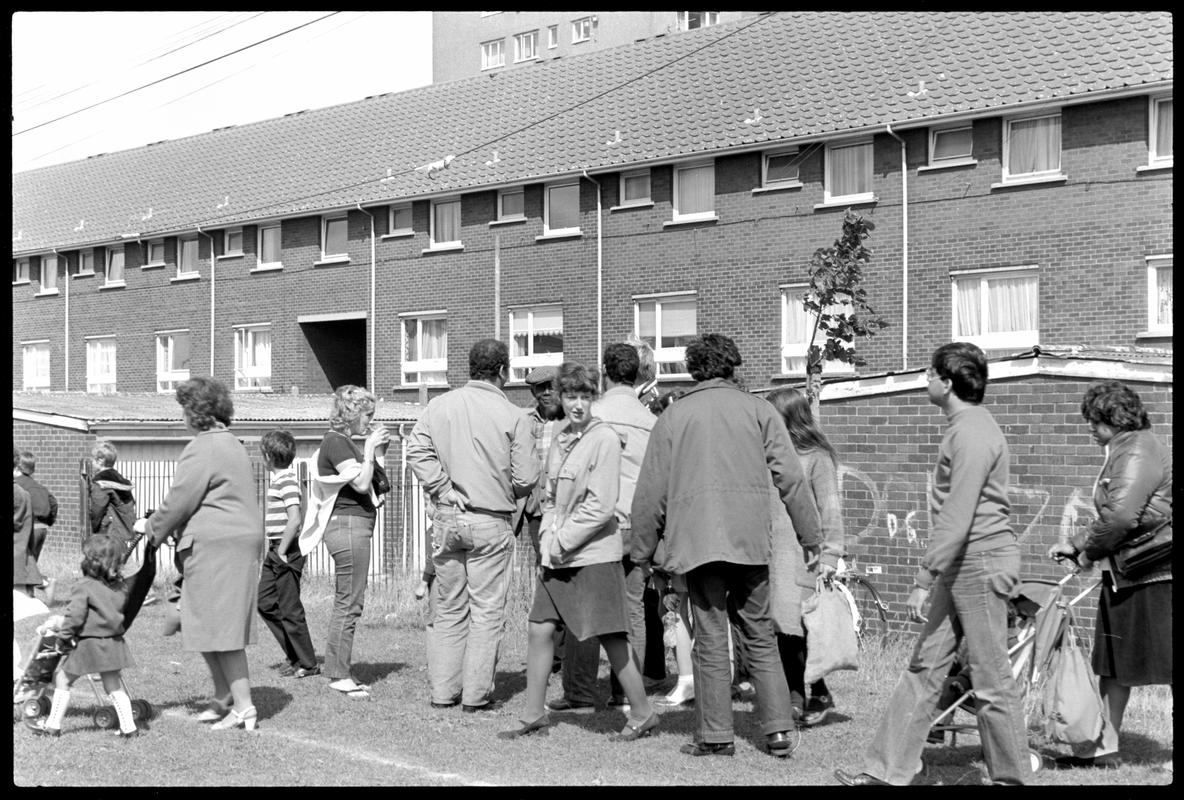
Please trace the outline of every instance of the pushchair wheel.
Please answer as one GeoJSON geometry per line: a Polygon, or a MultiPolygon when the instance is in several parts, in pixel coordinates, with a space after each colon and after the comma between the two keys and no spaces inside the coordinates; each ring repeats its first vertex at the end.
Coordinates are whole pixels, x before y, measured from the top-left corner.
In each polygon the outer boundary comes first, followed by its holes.
{"type": "Polygon", "coordinates": [[[96,726],[102,729],[115,729],[118,725],[118,720],[117,715],[114,709],[109,707],[101,707],[94,711],[92,718],[96,726]]]}
{"type": "Polygon", "coordinates": [[[1031,770],[1033,774],[1038,772],[1044,767],[1044,760],[1041,754],[1034,750],[1030,750],[1029,754],[1031,770]]]}
{"type": "Polygon", "coordinates": [[[138,722],[151,720],[154,714],[154,710],[151,704],[147,700],[141,699],[136,699],[131,701],[133,715],[133,719],[138,722]]]}
{"type": "Polygon", "coordinates": [[[41,696],[42,697],[31,698],[25,701],[22,708],[22,712],[25,718],[30,719],[34,719],[45,716],[49,714],[51,704],[48,698],[41,696]]]}

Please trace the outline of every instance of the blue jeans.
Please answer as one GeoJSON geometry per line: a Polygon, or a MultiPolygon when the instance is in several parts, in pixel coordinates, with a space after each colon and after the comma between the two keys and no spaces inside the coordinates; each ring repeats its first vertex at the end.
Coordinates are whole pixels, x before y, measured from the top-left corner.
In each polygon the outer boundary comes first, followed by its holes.
{"type": "Polygon", "coordinates": [[[488,703],[493,690],[499,647],[503,636],[514,541],[509,516],[459,510],[449,506],[439,506],[433,517],[433,561],[437,574],[431,588],[434,611],[426,632],[429,682],[432,702],[452,703],[459,697],[464,705],[480,706],[488,703]]]}
{"type": "Polygon", "coordinates": [[[1007,649],[1008,597],[1019,583],[1020,551],[1017,544],[990,551],[965,555],[938,578],[933,588],[927,622],[918,639],[909,664],[895,688],[867,754],[864,772],[894,785],[908,785],[920,769],[922,753],[944,683],[963,638],[966,642],[977,708],[977,722],[989,776],[994,783],[1022,785],[1031,773],[1022,698],[1013,676],[1007,649]]]}
{"type": "Polygon", "coordinates": [[[731,689],[732,669],[728,644],[730,623],[738,638],[737,646],[744,646],[749,676],[755,690],[761,730],[764,735],[791,730],[794,726],[790,694],[781,662],[769,609],[769,571],[767,565],[747,565],[711,561],[692,570],[685,575],[695,622],[695,633],[692,655],[696,701],[697,740],[706,743],[728,743],[734,740],[731,689]]]}
{"type": "Polygon", "coordinates": [[[371,543],[375,521],[373,517],[333,513],[327,524],[323,541],[334,563],[335,581],[335,595],[329,624],[323,671],[330,682],[351,678],[352,649],[356,625],[362,613],[369,569],[371,543]]]}

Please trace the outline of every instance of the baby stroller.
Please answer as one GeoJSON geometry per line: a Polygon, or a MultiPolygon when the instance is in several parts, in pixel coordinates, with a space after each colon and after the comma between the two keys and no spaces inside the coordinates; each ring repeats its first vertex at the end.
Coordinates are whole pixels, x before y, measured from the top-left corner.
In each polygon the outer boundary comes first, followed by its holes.
{"type": "MultiPolygon", "coordinates": [[[[1063,631],[1069,609],[1091,593],[1097,584],[1092,585],[1067,602],[1061,598],[1063,587],[1078,572],[1074,571],[1058,581],[1036,579],[1022,582],[1013,598],[1009,602],[1009,655],[1013,675],[1025,699],[1025,708],[1031,705],[1026,699],[1031,688],[1037,684],[1050,660],[1051,652],[1061,642],[1057,632],[1063,631]]],[[[975,714],[977,708],[970,667],[963,653],[959,653],[945,682],[938,707],[941,712],[931,723],[929,741],[956,746],[958,733],[978,731],[975,722],[955,723],[952,716],[959,710],[975,714]]],[[[1039,771],[1044,761],[1038,752],[1029,750],[1032,772],[1039,771]]]]}
{"type": "MultiPolygon", "coordinates": [[[[76,641],[73,637],[63,636],[50,630],[33,638],[29,651],[19,666],[19,674],[14,680],[13,702],[15,722],[19,717],[29,721],[48,715],[51,707],[54,677],[55,672],[75,647],[76,641]]],[[[124,631],[130,628],[142,605],[156,575],[156,547],[149,543],[145,549],[141,568],[131,579],[127,600],[124,607],[124,631]]],[[[118,718],[110,698],[95,675],[86,675],[87,681],[98,704],[92,715],[95,726],[106,729],[118,728],[118,718]]],[[[156,710],[146,699],[132,699],[131,704],[134,718],[137,723],[153,718],[156,710]]],[[[129,554],[138,544],[141,536],[129,543],[129,554]]],[[[130,696],[132,692],[121,677],[122,688],[130,696]]]]}

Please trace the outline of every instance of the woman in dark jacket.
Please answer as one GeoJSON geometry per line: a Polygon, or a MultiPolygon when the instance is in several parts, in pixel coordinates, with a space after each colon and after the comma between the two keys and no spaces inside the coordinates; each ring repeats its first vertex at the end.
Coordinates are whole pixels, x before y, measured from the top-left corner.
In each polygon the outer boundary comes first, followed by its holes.
{"type": "Polygon", "coordinates": [[[1170,559],[1135,578],[1118,573],[1111,558],[1132,537],[1172,520],[1172,454],[1151,431],[1148,416],[1136,392],[1117,381],[1109,380],[1093,384],[1086,392],[1080,408],[1096,442],[1105,448],[1105,461],[1092,493],[1097,517],[1068,541],[1055,544],[1048,553],[1055,558],[1072,558],[1085,568],[1098,561],[1102,571],[1102,589],[1099,601],[1093,663],[1106,711],[1101,743],[1084,754],[1057,758],[1058,767],[1119,766],[1119,733],[1132,686],[1172,684],[1172,580],[1170,559]]]}

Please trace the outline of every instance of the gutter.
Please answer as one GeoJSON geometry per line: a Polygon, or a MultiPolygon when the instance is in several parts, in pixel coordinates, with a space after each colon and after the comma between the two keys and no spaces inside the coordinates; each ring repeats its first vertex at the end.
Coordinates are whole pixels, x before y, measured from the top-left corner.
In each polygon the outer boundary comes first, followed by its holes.
{"type": "Polygon", "coordinates": [[[65,265],[64,277],[65,289],[64,298],[65,302],[64,319],[64,391],[69,391],[70,368],[69,351],[69,343],[70,339],[69,330],[70,317],[69,306],[71,276],[69,272],[68,257],[60,254],[56,248],[52,250],[56,258],[61,258],[65,265]]]}
{"type": "Polygon", "coordinates": [[[907,168],[907,148],[904,139],[893,131],[890,123],[885,123],[886,132],[900,142],[901,151],[902,207],[902,359],[901,370],[908,370],[908,246],[909,242],[908,229],[908,191],[907,168]]]}
{"type": "Polygon", "coordinates": [[[202,230],[200,226],[196,226],[198,235],[204,235],[209,238],[211,246],[211,263],[210,312],[209,334],[210,342],[210,364],[209,377],[214,378],[215,371],[215,312],[216,290],[216,258],[214,237],[208,232],[202,230]]]}
{"type": "Polygon", "coordinates": [[[356,205],[357,209],[370,218],[370,292],[369,321],[368,327],[369,335],[367,384],[371,391],[375,391],[375,383],[376,379],[375,368],[376,330],[377,321],[375,316],[376,312],[376,264],[374,215],[364,209],[359,201],[356,205]]]}
{"type": "Polygon", "coordinates": [[[603,267],[602,244],[602,189],[601,184],[590,176],[585,168],[581,175],[595,184],[597,189],[597,323],[597,346],[595,358],[597,364],[602,357],[603,351],[603,267]]]}

